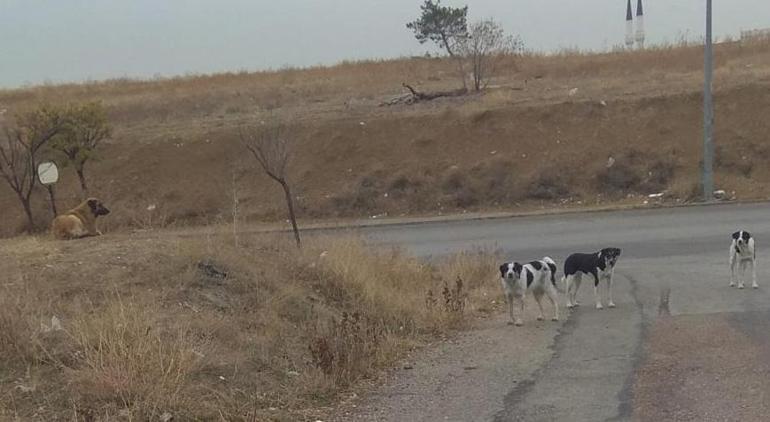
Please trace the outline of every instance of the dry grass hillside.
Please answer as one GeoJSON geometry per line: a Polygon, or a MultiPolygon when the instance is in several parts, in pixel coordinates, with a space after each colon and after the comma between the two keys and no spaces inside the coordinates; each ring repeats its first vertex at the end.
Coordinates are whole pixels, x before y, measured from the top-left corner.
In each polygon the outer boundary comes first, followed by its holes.
{"type": "Polygon", "coordinates": [[[111,235],[74,242],[58,242],[44,238],[27,237],[0,242],[0,357],[0,420],[49,421],[190,420],[300,421],[317,419],[338,396],[419,346],[437,340],[497,307],[501,298],[496,280],[497,256],[480,250],[449,257],[431,265],[396,251],[373,250],[355,238],[308,238],[302,251],[276,237],[243,237],[236,248],[231,237],[203,234],[194,239],[149,234],[111,235]]]}
{"type": "MultiPolygon", "coordinates": [[[[468,210],[503,210],[575,206],[611,202],[642,203],[644,194],[666,191],[665,201],[682,202],[693,198],[702,142],[702,47],[681,45],[628,53],[528,55],[509,62],[493,80],[493,86],[482,94],[418,104],[383,107],[379,104],[401,93],[401,82],[408,82],[425,90],[451,89],[459,85],[451,63],[441,59],[416,58],[376,62],[346,63],[333,67],[188,77],[148,81],[118,80],[87,84],[47,86],[0,91],[0,109],[19,110],[46,102],[100,100],[107,106],[115,129],[113,139],[99,147],[100,160],[87,167],[95,192],[114,212],[105,221],[108,229],[230,222],[236,197],[243,222],[282,220],[285,214],[281,190],[260,172],[237,140],[238,127],[272,116],[292,124],[294,155],[290,170],[301,220],[452,213],[468,210]]],[[[741,199],[770,197],[770,169],[760,164],[770,157],[769,124],[764,116],[770,107],[770,41],[727,42],[717,45],[716,95],[717,185],[741,199]]],[[[15,234],[24,222],[9,188],[0,184],[0,235],[15,234]]],[[[67,168],[59,188],[60,207],[77,203],[76,176],[67,168]]],[[[42,226],[51,217],[41,198],[35,208],[42,226]]]]}

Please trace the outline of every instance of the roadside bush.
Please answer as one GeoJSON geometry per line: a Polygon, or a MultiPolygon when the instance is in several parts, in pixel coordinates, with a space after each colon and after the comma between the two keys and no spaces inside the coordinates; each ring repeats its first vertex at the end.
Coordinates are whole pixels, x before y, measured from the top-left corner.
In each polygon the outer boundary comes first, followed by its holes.
{"type": "Polygon", "coordinates": [[[600,170],[596,177],[598,190],[602,193],[611,196],[618,196],[630,192],[645,194],[656,193],[667,189],[674,176],[677,164],[673,158],[663,158],[631,150],[616,159],[613,164],[600,170]]]}
{"type": "Polygon", "coordinates": [[[570,195],[571,191],[569,178],[563,173],[559,172],[546,171],[538,174],[529,184],[527,191],[527,196],[534,199],[545,200],[556,200],[570,195]]]}

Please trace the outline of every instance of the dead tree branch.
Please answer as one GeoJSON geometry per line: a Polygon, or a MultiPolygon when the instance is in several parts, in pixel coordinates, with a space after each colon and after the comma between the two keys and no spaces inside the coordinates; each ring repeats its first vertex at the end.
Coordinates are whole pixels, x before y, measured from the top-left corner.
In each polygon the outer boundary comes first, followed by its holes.
{"type": "Polygon", "coordinates": [[[463,88],[447,91],[425,92],[421,92],[417,90],[410,85],[402,82],[402,86],[408,90],[410,94],[405,94],[394,98],[388,101],[381,103],[380,106],[390,106],[398,104],[413,104],[424,101],[430,101],[438,98],[447,97],[458,97],[467,94],[467,89],[463,88]]]}

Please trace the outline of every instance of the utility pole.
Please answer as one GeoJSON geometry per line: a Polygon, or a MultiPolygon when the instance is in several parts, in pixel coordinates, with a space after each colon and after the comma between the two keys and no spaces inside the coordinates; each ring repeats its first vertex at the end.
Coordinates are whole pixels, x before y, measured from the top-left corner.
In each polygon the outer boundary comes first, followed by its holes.
{"type": "Polygon", "coordinates": [[[714,183],[713,169],[714,155],[713,130],[714,116],[712,96],[713,62],[712,29],[712,0],[706,0],[706,24],[705,55],[705,67],[704,72],[705,76],[704,93],[704,146],[703,169],[702,181],[703,189],[704,201],[713,201],[714,183]]]}

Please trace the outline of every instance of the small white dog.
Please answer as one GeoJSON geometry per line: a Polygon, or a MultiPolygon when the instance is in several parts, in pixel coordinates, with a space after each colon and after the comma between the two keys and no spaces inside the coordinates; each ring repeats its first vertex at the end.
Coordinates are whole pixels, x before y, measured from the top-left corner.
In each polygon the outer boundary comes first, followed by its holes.
{"type": "Polygon", "coordinates": [[[523,265],[516,262],[502,264],[500,267],[501,279],[509,309],[509,314],[513,324],[520,327],[523,323],[522,319],[524,312],[524,303],[527,290],[531,290],[539,307],[539,313],[538,320],[544,320],[542,301],[543,294],[547,295],[554,309],[552,321],[559,321],[559,312],[555,280],[556,264],[551,258],[546,257],[541,260],[531,262],[523,265]],[[514,303],[517,299],[520,303],[520,313],[517,318],[514,314],[514,303]]]}
{"type": "Polygon", "coordinates": [[[739,231],[732,234],[732,242],[730,248],[729,261],[731,273],[730,286],[733,287],[736,285],[735,281],[736,263],[739,267],[740,275],[737,286],[740,290],[744,288],[744,282],[746,267],[751,264],[752,276],[752,288],[758,288],[755,264],[755,240],[748,231],[739,231]]]}

